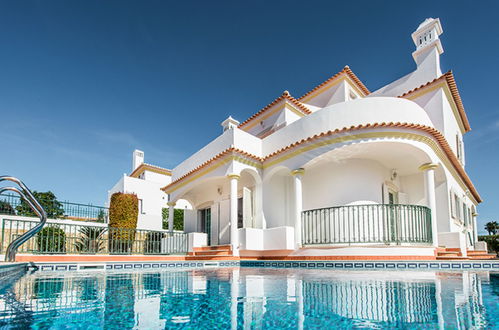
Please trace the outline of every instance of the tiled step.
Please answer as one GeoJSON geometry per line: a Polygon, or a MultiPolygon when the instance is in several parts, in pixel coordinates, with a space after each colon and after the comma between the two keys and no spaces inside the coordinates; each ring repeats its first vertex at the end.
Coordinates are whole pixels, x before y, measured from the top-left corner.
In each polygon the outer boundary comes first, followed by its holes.
{"type": "Polygon", "coordinates": [[[194,250],[194,252],[208,251],[219,250],[223,250],[223,251],[227,250],[231,251],[231,245],[215,245],[213,246],[195,247],[194,250]]]}
{"type": "Polygon", "coordinates": [[[439,260],[467,260],[471,259],[469,257],[457,256],[437,256],[436,259],[439,260]]]}
{"type": "Polygon", "coordinates": [[[494,254],[490,254],[486,251],[480,250],[469,250],[471,251],[467,251],[468,257],[475,260],[481,260],[485,259],[487,260],[492,259],[496,259],[498,255],[494,254]]]}
{"type": "Polygon", "coordinates": [[[439,252],[437,256],[438,257],[460,257],[461,255],[461,253],[455,252],[439,252]]]}
{"type": "Polygon", "coordinates": [[[214,260],[212,261],[221,260],[219,261],[226,260],[240,260],[240,258],[239,257],[231,256],[212,256],[200,255],[196,255],[194,256],[187,256],[186,255],[185,260],[214,260]]]}
{"type": "Polygon", "coordinates": [[[196,251],[191,254],[193,255],[197,255],[214,256],[228,256],[232,255],[231,251],[229,250],[209,250],[205,251],[196,251]]]}

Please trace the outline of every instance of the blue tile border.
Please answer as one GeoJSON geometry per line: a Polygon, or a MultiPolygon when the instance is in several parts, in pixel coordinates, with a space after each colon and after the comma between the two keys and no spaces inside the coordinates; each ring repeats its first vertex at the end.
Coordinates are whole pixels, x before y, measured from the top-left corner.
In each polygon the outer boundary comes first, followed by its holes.
{"type": "MultiPolygon", "coordinates": [[[[240,266],[240,261],[229,261],[225,262],[213,261],[191,261],[189,262],[168,262],[164,263],[152,262],[125,262],[127,263],[119,262],[95,263],[81,263],[81,265],[94,265],[99,264],[104,266],[104,270],[127,270],[125,271],[146,269],[147,270],[171,268],[200,268],[205,267],[205,264],[209,264],[210,267],[214,266],[213,264],[218,267],[236,267],[240,266]]],[[[40,271],[77,271],[79,268],[77,263],[72,264],[64,263],[34,263],[32,266],[40,271]]],[[[282,261],[278,262],[274,262],[274,267],[279,267],[283,268],[285,263],[282,261]]],[[[288,269],[292,267],[291,263],[286,263],[288,269]]],[[[302,263],[304,268],[308,266],[308,264],[302,263]]],[[[2,268],[0,268],[0,276],[2,276],[2,268]]],[[[315,262],[314,265],[309,267],[315,267],[315,262]]],[[[26,264],[22,267],[26,268],[26,264]]]]}
{"type": "Polygon", "coordinates": [[[360,269],[383,270],[448,270],[452,271],[469,270],[477,270],[481,269],[490,270],[499,269],[499,261],[469,261],[465,262],[419,261],[378,261],[374,262],[370,261],[308,261],[301,261],[299,260],[290,262],[282,261],[257,261],[243,260],[239,262],[241,267],[254,267],[277,268],[303,268],[314,269],[318,268],[327,269],[360,269]]]}
{"type": "MultiPolygon", "coordinates": [[[[122,270],[159,269],[190,268],[201,268],[206,266],[215,267],[253,267],[276,268],[326,269],[347,270],[359,269],[370,270],[442,270],[454,271],[481,270],[499,271],[499,261],[468,261],[464,262],[432,261],[357,261],[329,261],[319,260],[315,261],[307,260],[298,260],[294,261],[278,260],[267,261],[257,260],[243,260],[241,261],[210,261],[166,262],[162,263],[156,262],[115,262],[101,263],[105,266],[105,270],[122,270]]],[[[78,263],[71,264],[69,263],[36,263],[33,265],[41,271],[78,271],[78,263]]]]}

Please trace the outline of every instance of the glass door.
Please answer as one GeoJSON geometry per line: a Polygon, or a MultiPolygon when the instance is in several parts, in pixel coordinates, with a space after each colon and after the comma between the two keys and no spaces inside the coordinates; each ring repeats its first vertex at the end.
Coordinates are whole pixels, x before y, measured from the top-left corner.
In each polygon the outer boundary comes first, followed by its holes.
{"type": "Polygon", "coordinates": [[[207,235],[207,245],[210,246],[211,244],[211,208],[207,208],[207,209],[200,210],[200,232],[208,234],[207,235]]]}
{"type": "Polygon", "coordinates": [[[399,234],[398,236],[399,229],[397,225],[397,211],[398,197],[398,193],[395,191],[389,188],[388,193],[388,203],[389,211],[388,209],[389,214],[390,230],[390,241],[399,243],[399,234]]]}

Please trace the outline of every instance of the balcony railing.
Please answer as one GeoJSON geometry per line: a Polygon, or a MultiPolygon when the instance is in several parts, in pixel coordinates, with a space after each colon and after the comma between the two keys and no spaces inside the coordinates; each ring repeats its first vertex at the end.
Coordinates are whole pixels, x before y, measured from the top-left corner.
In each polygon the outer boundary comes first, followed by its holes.
{"type": "Polygon", "coordinates": [[[379,243],[388,244],[415,243],[432,244],[431,210],[425,206],[411,205],[373,204],[371,205],[352,205],[309,210],[302,212],[302,241],[304,245],[329,244],[340,244],[379,243]]]}
{"type": "MultiPolygon", "coordinates": [[[[118,254],[122,255],[141,254],[167,255],[172,254],[187,254],[187,233],[177,232],[139,230],[119,228],[112,228],[105,225],[90,225],[86,223],[81,225],[52,223],[46,223],[44,228],[20,247],[18,253],[47,254],[118,254]]],[[[0,254],[15,239],[39,223],[36,221],[16,220],[4,218],[2,224],[0,254]]]]}
{"type": "MultiPolygon", "coordinates": [[[[104,207],[96,206],[89,204],[82,204],[53,200],[48,200],[38,199],[46,212],[49,219],[67,219],[85,221],[107,222],[108,214],[108,208],[104,207]]],[[[0,214],[16,215],[23,216],[34,216],[33,211],[22,200],[19,196],[8,194],[0,194],[0,214]]]]}

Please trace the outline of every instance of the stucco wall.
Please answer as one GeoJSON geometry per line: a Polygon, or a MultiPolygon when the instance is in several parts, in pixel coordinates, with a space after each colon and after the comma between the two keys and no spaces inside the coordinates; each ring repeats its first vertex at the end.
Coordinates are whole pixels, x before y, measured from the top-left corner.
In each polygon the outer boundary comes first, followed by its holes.
{"type": "Polygon", "coordinates": [[[330,162],[314,167],[306,172],[303,178],[303,206],[304,210],[335,206],[348,205],[353,203],[357,204],[382,203],[382,184],[389,179],[390,172],[376,161],[363,159],[351,159],[340,163],[330,162]]]}

